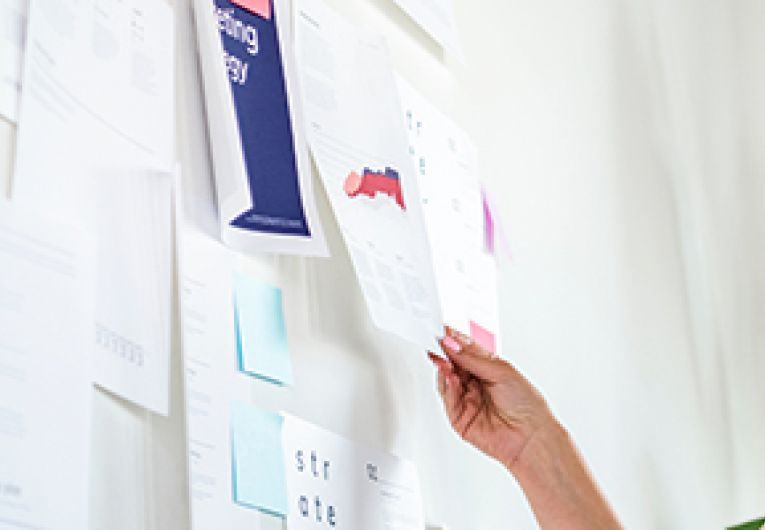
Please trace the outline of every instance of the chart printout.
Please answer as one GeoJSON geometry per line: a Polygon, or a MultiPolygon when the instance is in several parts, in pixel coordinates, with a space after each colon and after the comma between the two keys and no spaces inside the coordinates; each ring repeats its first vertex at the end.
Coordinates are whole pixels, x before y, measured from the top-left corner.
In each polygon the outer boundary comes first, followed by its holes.
{"type": "Polygon", "coordinates": [[[347,246],[372,319],[377,326],[423,346],[430,346],[441,331],[441,318],[418,186],[410,157],[395,82],[386,47],[382,37],[352,26],[319,1],[295,1],[296,52],[304,103],[309,144],[347,246]]]}

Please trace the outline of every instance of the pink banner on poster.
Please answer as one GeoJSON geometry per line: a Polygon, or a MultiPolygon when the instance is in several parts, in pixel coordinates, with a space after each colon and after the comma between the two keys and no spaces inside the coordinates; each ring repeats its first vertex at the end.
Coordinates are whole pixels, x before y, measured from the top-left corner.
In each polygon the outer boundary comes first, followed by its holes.
{"type": "Polygon", "coordinates": [[[232,3],[254,14],[266,19],[271,19],[271,0],[231,0],[232,3]]]}

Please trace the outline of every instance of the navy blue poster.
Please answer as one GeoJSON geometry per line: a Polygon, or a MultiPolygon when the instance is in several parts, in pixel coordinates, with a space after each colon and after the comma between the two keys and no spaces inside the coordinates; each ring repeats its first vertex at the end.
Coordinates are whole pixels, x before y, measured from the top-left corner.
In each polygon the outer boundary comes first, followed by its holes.
{"type": "Polygon", "coordinates": [[[214,0],[218,26],[221,35],[226,66],[233,96],[253,207],[232,221],[232,225],[243,229],[276,234],[310,236],[301,198],[292,123],[277,30],[275,9],[271,9],[270,18],[264,18],[243,9],[226,0],[214,0]]]}

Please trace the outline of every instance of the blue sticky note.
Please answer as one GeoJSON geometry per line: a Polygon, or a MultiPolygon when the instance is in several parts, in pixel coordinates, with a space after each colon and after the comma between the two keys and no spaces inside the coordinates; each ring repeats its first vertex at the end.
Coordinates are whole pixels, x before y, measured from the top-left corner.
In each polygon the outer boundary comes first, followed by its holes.
{"type": "Polygon", "coordinates": [[[246,374],[261,378],[277,384],[288,385],[293,384],[293,374],[286,332],[281,290],[242,274],[236,274],[234,282],[236,327],[239,369],[246,374]]]}
{"type": "Polygon", "coordinates": [[[274,516],[286,517],[288,508],[287,492],[282,443],[282,433],[283,417],[276,413],[262,411],[245,403],[235,402],[232,406],[232,474],[234,501],[243,506],[255,509],[274,516]]]}

